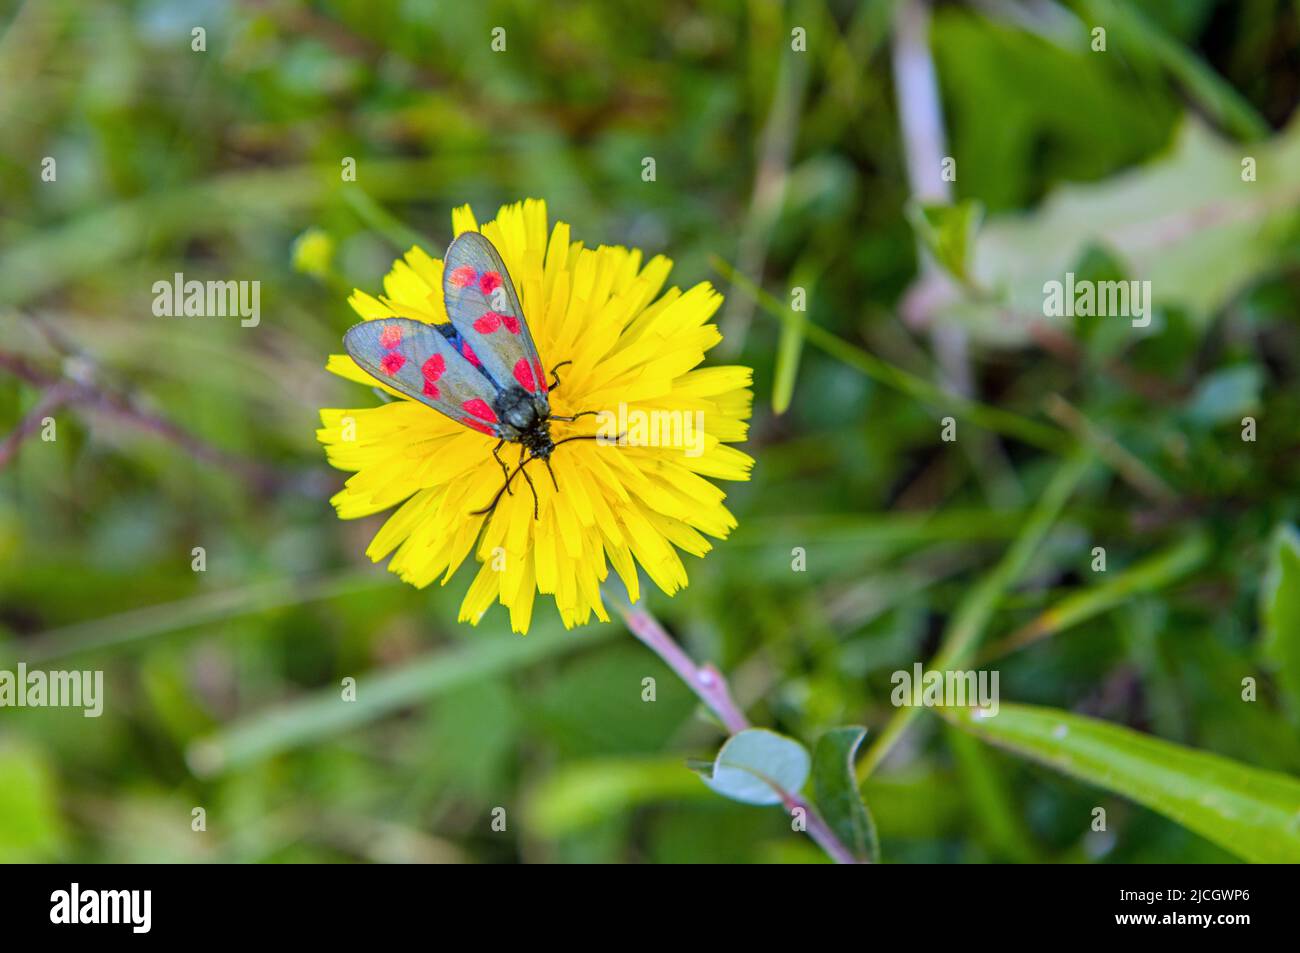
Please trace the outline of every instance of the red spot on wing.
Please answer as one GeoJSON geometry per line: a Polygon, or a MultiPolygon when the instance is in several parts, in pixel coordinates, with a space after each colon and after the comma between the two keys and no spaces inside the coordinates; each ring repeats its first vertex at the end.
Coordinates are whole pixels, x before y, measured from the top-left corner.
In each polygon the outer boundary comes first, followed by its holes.
{"type": "Polygon", "coordinates": [[[474,322],[474,329],[483,334],[491,334],[503,325],[511,334],[518,335],[521,329],[521,321],[513,315],[500,313],[493,311],[487,311],[474,322]]]}
{"type": "Polygon", "coordinates": [[[480,398],[476,398],[466,401],[462,405],[463,409],[474,416],[482,419],[491,423],[498,423],[498,417],[486,401],[480,398]]]}
{"type": "Polygon", "coordinates": [[[432,380],[426,379],[423,386],[423,393],[430,398],[437,399],[441,396],[440,390],[432,380]]]}
{"type": "Polygon", "coordinates": [[[534,360],[533,367],[535,374],[537,380],[543,393],[548,393],[549,389],[545,374],[539,358],[534,360]]]}
{"type": "Polygon", "coordinates": [[[516,364],[513,371],[514,377],[523,388],[530,393],[535,392],[537,386],[533,369],[526,358],[520,358],[516,364]]]}
{"type": "Polygon", "coordinates": [[[490,271],[482,274],[479,280],[479,285],[480,289],[485,296],[489,295],[503,284],[502,277],[499,272],[490,271]]]}
{"type": "Polygon", "coordinates": [[[463,288],[467,287],[474,282],[477,274],[474,268],[467,265],[455,268],[450,274],[448,279],[453,287],[463,288]]]}
{"type": "Polygon", "coordinates": [[[389,376],[393,376],[397,374],[406,362],[406,358],[401,353],[394,351],[388,351],[381,360],[381,367],[389,376]]]}
{"type": "Polygon", "coordinates": [[[476,367],[482,367],[481,362],[467,341],[462,344],[462,354],[470,363],[476,367]]]}
{"type": "Polygon", "coordinates": [[[492,436],[496,435],[496,431],[488,424],[471,417],[464,417],[460,422],[466,426],[483,433],[492,436]]]}
{"type": "Polygon", "coordinates": [[[402,338],[402,331],[400,326],[395,324],[390,324],[385,326],[381,332],[379,340],[380,345],[384,348],[390,350],[397,348],[401,344],[402,338]]]}
{"type": "Polygon", "coordinates": [[[445,360],[441,354],[434,354],[423,363],[422,370],[423,375],[428,382],[431,383],[439,379],[445,370],[445,360]]]}

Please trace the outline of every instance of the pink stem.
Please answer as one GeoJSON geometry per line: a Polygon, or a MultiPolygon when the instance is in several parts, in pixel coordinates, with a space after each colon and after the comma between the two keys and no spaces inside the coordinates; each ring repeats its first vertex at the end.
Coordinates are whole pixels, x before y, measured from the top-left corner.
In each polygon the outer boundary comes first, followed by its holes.
{"type": "MultiPolygon", "coordinates": [[[[671,668],[678,676],[719,719],[728,732],[733,735],[751,727],[750,723],[732,697],[726,679],[713,664],[697,665],[672,638],[659,622],[645,609],[618,599],[619,610],[632,633],[671,668]]],[[[859,863],[858,859],[844,846],[812,806],[797,793],[781,792],[783,805],[792,815],[798,810],[803,810],[808,835],[837,863],[859,863]]]]}

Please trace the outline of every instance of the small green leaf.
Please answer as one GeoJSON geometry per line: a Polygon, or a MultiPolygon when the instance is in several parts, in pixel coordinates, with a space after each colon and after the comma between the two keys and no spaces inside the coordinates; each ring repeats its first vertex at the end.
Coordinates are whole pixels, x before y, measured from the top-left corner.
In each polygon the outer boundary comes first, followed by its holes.
{"type": "Polygon", "coordinates": [[[1259,407],[1263,376],[1260,367],[1251,364],[1228,367],[1215,371],[1202,379],[1188,405],[1187,412],[1191,422],[1202,427],[1213,427],[1229,421],[1238,422],[1243,415],[1251,413],[1259,407]]]}
{"type": "Polygon", "coordinates": [[[775,360],[772,406],[775,414],[783,414],[791,404],[805,336],[805,324],[808,312],[822,269],[821,261],[812,255],[807,255],[796,264],[791,276],[790,313],[782,323],[775,360]]]}
{"type": "Polygon", "coordinates": [[[859,792],[854,769],[854,762],[859,745],[866,736],[866,728],[849,726],[828,730],[818,741],[814,750],[812,775],[816,802],[824,818],[841,842],[859,859],[874,863],[879,861],[879,846],[875,823],[859,792]]]}
{"type": "Polygon", "coordinates": [[[981,715],[977,709],[959,708],[941,709],[944,718],[982,739],[1052,767],[1085,782],[1110,790],[1160,813],[1243,858],[1257,862],[1300,863],[1300,780],[1142,734],[1124,727],[1054,709],[1003,703],[995,716],[981,715]]]}
{"type": "Polygon", "coordinates": [[[63,841],[63,828],[57,809],[58,800],[54,776],[49,766],[36,750],[8,742],[0,747],[0,819],[0,863],[35,862],[51,860],[63,841]]]}
{"type": "Polygon", "coordinates": [[[789,321],[782,325],[779,336],[772,396],[773,413],[782,414],[788,409],[791,402],[801,354],[804,336],[801,322],[789,321]]]}
{"type": "Polygon", "coordinates": [[[1272,543],[1269,566],[1262,593],[1262,611],[1265,634],[1264,647],[1266,655],[1275,665],[1279,683],[1293,715],[1300,716],[1300,535],[1292,525],[1277,529],[1272,543]]]}
{"type": "Polygon", "coordinates": [[[805,748],[796,741],[765,729],[747,729],[731,737],[721,748],[714,762],[711,777],[702,777],[705,783],[717,793],[744,803],[759,805],[773,805],[781,803],[784,795],[799,792],[808,778],[811,760],[805,748]]]}
{"type": "Polygon", "coordinates": [[[955,204],[914,204],[908,210],[908,216],[918,236],[940,266],[963,283],[969,283],[970,267],[970,253],[976,232],[983,217],[983,206],[969,199],[955,204]]]}

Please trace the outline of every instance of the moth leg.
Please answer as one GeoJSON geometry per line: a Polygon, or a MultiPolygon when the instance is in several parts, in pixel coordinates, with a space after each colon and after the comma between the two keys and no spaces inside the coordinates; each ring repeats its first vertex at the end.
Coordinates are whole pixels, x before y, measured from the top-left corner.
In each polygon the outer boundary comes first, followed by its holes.
{"type": "Polygon", "coordinates": [[[501,467],[506,480],[505,486],[510,495],[513,495],[513,491],[509,486],[511,477],[508,465],[504,462],[500,456],[499,451],[506,441],[503,437],[494,448],[492,452],[496,460],[501,467]]]}
{"type": "Polygon", "coordinates": [[[543,460],[550,475],[556,492],[559,492],[558,483],[550,463],[549,456],[543,460]]]}
{"type": "Polygon", "coordinates": [[[471,511],[470,515],[484,515],[489,518],[495,510],[503,493],[508,487],[510,479],[507,480],[494,496],[493,500],[488,506],[476,511],[471,511]]]}
{"type": "Polygon", "coordinates": [[[524,468],[525,463],[532,461],[536,457],[529,457],[527,461],[523,459],[524,451],[521,450],[521,461],[517,471],[522,471],[525,479],[528,484],[534,498],[534,517],[535,521],[539,519],[539,503],[537,493],[531,477],[524,468]]]}
{"type": "Polygon", "coordinates": [[[551,370],[553,378],[552,383],[548,387],[548,391],[553,391],[558,388],[561,382],[557,372],[559,368],[572,364],[572,360],[566,360],[554,366],[551,370]]]}
{"type": "MultiPolygon", "coordinates": [[[[485,515],[490,516],[497,506],[501,497],[509,487],[514,478],[522,470],[526,462],[531,462],[531,457],[527,460],[523,460],[524,453],[521,451],[521,461],[511,474],[507,478],[500,489],[496,493],[491,503],[486,507],[475,511],[471,511],[470,515],[485,515]]],[[[525,473],[526,478],[529,476],[525,473]]]]}

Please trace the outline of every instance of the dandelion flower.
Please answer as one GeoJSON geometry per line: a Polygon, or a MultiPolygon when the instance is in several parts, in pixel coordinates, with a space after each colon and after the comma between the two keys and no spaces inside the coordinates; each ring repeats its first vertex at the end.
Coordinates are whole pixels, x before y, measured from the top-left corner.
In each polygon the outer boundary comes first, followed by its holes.
{"type": "MultiPolygon", "coordinates": [[[[506,265],[547,373],[564,361],[560,387],[549,396],[553,415],[604,411],[603,416],[551,424],[555,441],[614,425],[620,441],[579,440],[557,448],[551,459],[558,492],[546,475],[536,478],[537,518],[532,494],[520,480],[489,515],[474,514],[488,505],[504,481],[492,451],[496,441],[396,392],[344,355],[331,355],[326,368],[341,377],[387,391],[399,399],[363,409],[322,409],[318,436],[332,465],[353,474],[332,501],[341,519],[361,518],[396,507],[366,551],[414,587],[447,582],[471,554],[480,566],[460,608],[460,620],[477,624],[494,601],[508,607],[513,630],[528,631],[537,593],[552,596],[566,628],[608,617],[599,588],[613,566],[633,602],[639,598],[638,567],[669,596],[689,583],[679,551],[702,557],[737,524],[714,480],[747,480],[754,460],[728,444],[745,440],[752,401],[749,367],[698,367],[722,337],[710,320],[723,300],[708,282],[663,291],[672,263],[660,255],[643,264],[640,250],[603,246],[592,250],[571,239],[568,224],[558,223],[549,231],[545,202],[529,200],[500,208],[496,219],[480,227],[468,205],[452,212],[454,234],[477,229],[495,245],[506,265]]],[[[364,320],[399,317],[445,323],[441,261],[413,246],[385,277],[383,296],[355,291],[349,302],[364,320]]]]}

